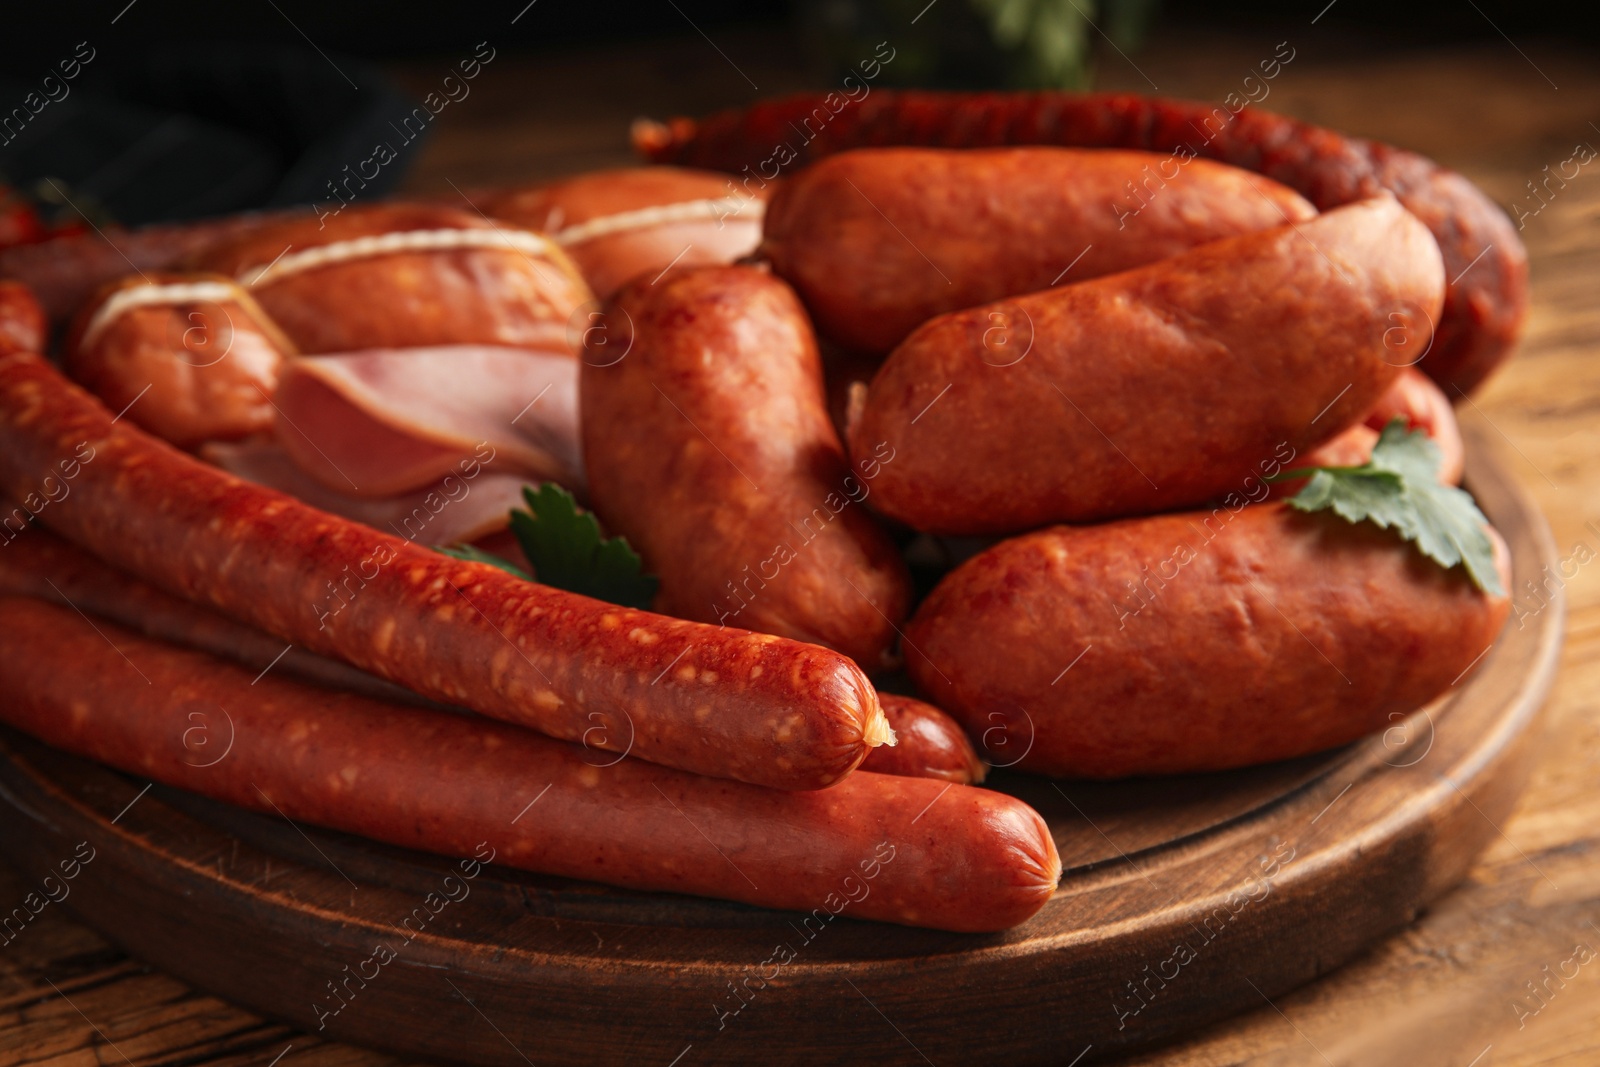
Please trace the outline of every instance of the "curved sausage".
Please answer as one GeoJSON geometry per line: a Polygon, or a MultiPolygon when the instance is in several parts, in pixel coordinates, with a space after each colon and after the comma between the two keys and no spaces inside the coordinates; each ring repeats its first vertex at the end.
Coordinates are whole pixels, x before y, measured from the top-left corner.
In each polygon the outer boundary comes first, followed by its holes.
{"type": "Polygon", "coordinates": [[[305,506],[284,495],[241,481],[168,447],[112,414],[37,356],[0,355],[0,486],[61,535],[145,581],[319,654],[337,658],[427,696],[570,740],[603,737],[593,743],[680,768],[783,788],[821,788],[848,774],[875,745],[891,738],[871,686],[856,665],[834,652],[768,635],[718,628],[619,607],[525,581],[485,564],[463,562],[305,506]]]}
{"type": "Polygon", "coordinates": [[[173,270],[207,246],[262,225],[309,215],[303,208],[294,210],[242,214],[196,222],[151,225],[132,230],[109,229],[53,238],[41,243],[0,249],[0,277],[23,281],[34,289],[50,323],[62,324],[81,307],[97,288],[131,273],[173,270]]]}
{"type": "Polygon", "coordinates": [[[569,320],[592,297],[566,254],[542,235],[438,205],[394,203],[348,208],[326,219],[294,219],[257,227],[235,238],[210,245],[190,260],[193,269],[223,273],[239,280],[303,353],[335,353],[361,349],[459,344],[498,344],[567,351],[569,320]]]}
{"type": "Polygon", "coordinates": [[[12,351],[43,352],[46,343],[47,325],[41,307],[29,286],[18,282],[0,280],[0,353],[12,351]]]}
{"type": "Polygon", "coordinates": [[[295,349],[242,287],[222,275],[156,273],[129,276],[101,288],[76,317],[64,348],[67,372],[113,409],[160,438],[186,449],[213,440],[236,440],[272,429],[275,414],[272,400],[282,363],[295,349]]]}
{"type": "MultiPolygon", "coordinates": [[[[1440,452],[1439,480],[1446,484],[1460,484],[1464,468],[1464,445],[1454,411],[1448,399],[1432,381],[1414,369],[1406,368],[1369,411],[1362,422],[1349,427],[1302,458],[1288,463],[1288,467],[1334,466],[1358,466],[1368,462],[1381,431],[1395,418],[1402,418],[1410,429],[1420,429],[1433,439],[1440,452]]],[[[1303,486],[1303,480],[1274,484],[1275,495],[1303,486]]]]}
{"type": "Polygon", "coordinates": [[[661,581],[656,607],[678,617],[738,626],[835,647],[871,669],[887,661],[910,598],[909,577],[894,545],[864,506],[880,473],[892,467],[892,455],[867,447],[853,472],[827,413],[819,356],[805,313],[790,287],[756,267],[705,267],[674,271],[658,281],[638,278],[606,309],[604,334],[594,335],[582,367],[579,391],[584,452],[594,510],[612,531],[625,535],[661,581]]]}
{"type": "Polygon", "coordinates": [[[1204,160],[1176,160],[1146,152],[1028,147],[979,150],[896,148],[852,150],[824,159],[780,184],[767,213],[762,248],[778,273],[794,285],[815,317],[819,331],[846,348],[885,353],[933,316],[1152,263],[1209,241],[1312,218],[1316,210],[1294,191],[1247,171],[1204,160]]]}
{"type": "Polygon", "coordinates": [[[668,167],[613,169],[582,174],[526,189],[504,190],[478,201],[487,214],[548,235],[572,257],[597,298],[605,301],[632,278],[649,271],[652,276],[671,266],[727,265],[753,252],[759,243],[766,192],[744,193],[725,174],[668,167]]]}
{"type": "Polygon", "coordinates": [[[879,699],[886,717],[896,736],[897,745],[875,748],[860,767],[860,771],[902,776],[932,778],[964,784],[979,784],[986,776],[988,768],[956,721],[946,713],[923,701],[895,694],[879,693],[879,699]]]}
{"type": "Polygon", "coordinates": [[[1474,390],[1507,356],[1520,335],[1528,304],[1528,256],[1506,213],[1466,178],[1417,154],[1249,107],[1106,93],[942,93],[878,89],[854,103],[807,93],[727,111],[699,120],[675,119],[669,124],[637,123],[634,145],[653,161],[736,172],[748,188],[798,161],[801,165],[843,150],[869,146],[912,145],[969,148],[1028,144],[1133,149],[1210,159],[1255,171],[1296,190],[1323,211],[1390,191],[1431,230],[1443,254],[1449,284],[1433,347],[1420,367],[1452,396],[1474,390]]]}
{"type": "MultiPolygon", "coordinates": [[[[1007,751],[1028,750],[1017,766],[1039,773],[1099,778],[1226,769],[1324,750],[1383,728],[1444,692],[1485,653],[1506,621],[1510,601],[1478,591],[1457,568],[1447,572],[1390,531],[1276,503],[1130,520],[1089,527],[1055,527],[1002,542],[950,572],[907,626],[908,669],[918,686],[975,732],[1006,739],[1007,751]]],[[[1510,589],[1508,559],[1494,534],[1504,587],[1510,589]]]]}
{"type": "Polygon", "coordinates": [[[881,367],[850,430],[851,453],[860,461],[883,441],[897,452],[874,486],[877,509],[924,532],[951,534],[1005,533],[1059,521],[1086,521],[1195,505],[1234,489],[1265,459],[1286,448],[1302,452],[1354,421],[1391,385],[1409,351],[1425,346],[1427,325],[1436,318],[1444,282],[1438,251],[1426,229],[1388,197],[1340,208],[1303,223],[1218,241],[1150,266],[940,317],[914,332],[881,367]]]}
{"type": "Polygon", "coordinates": [[[997,931],[1025,921],[1050,899],[1061,868],[1045,822],[1025,803],[997,793],[925,779],[856,774],[829,791],[789,793],[691,775],[627,758],[614,763],[587,750],[504,725],[318,690],[269,674],[252,684],[252,673],[201,654],[172,648],[106,624],[101,632],[67,608],[19,599],[0,600],[0,687],[7,693],[0,719],[56,747],[171,785],[264,813],[362,835],[401,846],[636,889],[689,893],[782,908],[962,931],[997,931]]]}

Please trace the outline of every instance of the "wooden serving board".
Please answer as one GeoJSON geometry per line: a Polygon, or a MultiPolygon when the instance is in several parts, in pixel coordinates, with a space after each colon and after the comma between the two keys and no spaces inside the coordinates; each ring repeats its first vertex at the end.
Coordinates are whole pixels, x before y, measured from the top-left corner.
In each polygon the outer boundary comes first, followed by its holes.
{"type": "MultiPolygon", "coordinates": [[[[132,953],[206,991],[326,1036],[433,1060],[495,1065],[564,1064],[1075,1063],[1184,1031],[1253,1006],[1323,974],[1399,927],[1460,880],[1507,815],[1530,769],[1530,736],[1557,662],[1564,613],[1556,602],[1521,626],[1515,618],[1469,679],[1384,734],[1329,754],[1233,773],[1117,783],[1056,782],[998,771],[990,784],[1028,799],[1050,822],[1066,868],[1059,892],[1034,920],[1002,935],[955,935],[838,918],[826,924],[795,914],[663,894],[645,894],[486,867],[465,878],[460,860],[432,857],[252,814],[130,778],[0,732],[0,852],[35,883],[88,842],[95,857],[79,869],[64,907],[132,953]]],[[[1469,485],[1512,548],[1517,589],[1557,558],[1546,525],[1479,436],[1469,440],[1469,485]]]]}

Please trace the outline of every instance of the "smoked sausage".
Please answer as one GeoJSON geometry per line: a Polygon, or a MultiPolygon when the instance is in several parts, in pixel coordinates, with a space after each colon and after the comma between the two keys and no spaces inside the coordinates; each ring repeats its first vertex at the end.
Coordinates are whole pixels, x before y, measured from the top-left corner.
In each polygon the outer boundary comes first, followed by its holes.
{"type": "Polygon", "coordinates": [[[704,119],[635,124],[634,141],[639,151],[655,162],[730,171],[744,189],[758,189],[795,168],[844,150],[872,146],[915,145],[961,148],[1031,145],[1145,150],[1170,155],[1174,162],[1203,157],[1254,171],[1296,190],[1323,211],[1390,191],[1431,230],[1442,252],[1449,284],[1433,347],[1419,366],[1454,398],[1475,388],[1506,358],[1519,337],[1528,306],[1528,257],[1516,230],[1500,207],[1463,176],[1420,155],[1251,107],[1236,93],[1220,104],[1115,93],[948,93],[878,89],[854,101],[838,94],[801,94],[722,112],[704,119]]]}
{"type": "Polygon", "coordinates": [[[849,349],[883,354],[935,315],[1144,265],[1206,242],[1311,218],[1317,211],[1294,191],[1251,172],[1204,160],[1176,161],[1148,152],[1027,147],[976,150],[906,148],[860,149],[828,157],[778,185],[766,217],[762,251],[801,295],[824,336],[849,349]]]}
{"type": "Polygon", "coordinates": [[[191,269],[224,273],[242,283],[302,353],[312,354],[347,352],[359,349],[493,343],[566,352],[571,316],[592,297],[567,255],[545,236],[439,205],[388,203],[349,207],[326,219],[292,219],[261,226],[207,246],[190,260],[191,269]]]}
{"type": "Polygon", "coordinates": [[[871,685],[856,665],[836,652],[768,635],[656,616],[531,583],[486,564],[460,561],[311,508],[281,494],[237,479],[169,447],[111,413],[38,356],[0,355],[0,487],[58,533],[151,584],[322,655],[332,656],[441,702],[465,707],[569,740],[603,737],[598,745],[693,771],[791,789],[822,788],[849,774],[873,746],[892,739],[871,685]]]}
{"type": "Polygon", "coordinates": [[[292,345],[243,287],[222,275],[159,273],[131,275],[102,287],[78,315],[66,341],[65,362],[69,374],[115,411],[124,411],[131,422],[180,447],[194,448],[210,440],[235,440],[270,430],[274,424],[273,396],[283,361],[295,353],[292,345]]]}
{"type": "Polygon", "coordinates": [[[583,359],[579,390],[585,462],[593,508],[610,530],[626,536],[661,582],[656,607],[667,614],[785,636],[838,649],[871,670],[887,662],[910,599],[909,577],[894,544],[865,509],[877,476],[893,466],[893,454],[865,444],[852,471],[828,414],[818,351],[802,306],[788,285],[755,266],[677,268],[659,280],[637,278],[606,311],[605,329],[583,359]]]}
{"type": "Polygon", "coordinates": [[[670,266],[725,265],[752,253],[760,242],[766,190],[750,194],[736,190],[726,174],[669,167],[616,169],[582,174],[529,188],[506,190],[476,200],[487,214],[548,235],[572,257],[598,300],[607,300],[625,283],[646,271],[653,276],[670,266]]]}
{"type": "Polygon", "coordinates": [[[0,689],[7,693],[0,719],[46,743],[156,781],[278,817],[349,832],[401,846],[636,889],[698,894],[776,908],[827,913],[956,931],[995,931],[1022,923],[1048,902],[1061,866],[1047,825],[1028,805],[1002,794],[934,780],[856,773],[831,790],[795,793],[706,778],[631,759],[617,760],[498,723],[323,691],[269,674],[253,684],[249,670],[155,642],[106,623],[98,630],[68,608],[19,599],[0,599],[0,689]]]}
{"type": "Polygon", "coordinates": [[[328,688],[344,689],[391,701],[425,703],[413,693],[337,661],[318,656],[200,606],[159,591],[66,542],[38,524],[29,524],[25,510],[11,502],[0,498],[0,596],[25,596],[57,603],[106,619],[152,638],[195,649],[237,662],[255,671],[276,670],[328,688]]]}
{"type": "Polygon", "coordinates": [[[896,736],[897,744],[875,748],[858,770],[875,773],[933,778],[965,784],[977,784],[985,778],[988,768],[957,722],[943,711],[923,701],[897,694],[879,693],[879,699],[886,717],[896,736]]]}
{"type": "Polygon", "coordinates": [[[47,326],[42,310],[33,292],[27,285],[17,282],[0,280],[0,353],[11,351],[43,352],[46,340],[47,326]]]}
{"type": "MultiPolygon", "coordinates": [[[[943,579],[906,627],[907,668],[921,690],[960,719],[969,731],[1026,754],[1016,766],[1039,773],[1097,778],[1217,770],[1317,752],[1384,728],[1443,692],[1486,652],[1507,619],[1509,601],[1476,590],[1459,567],[1447,572],[1392,532],[1325,513],[1305,514],[1280,503],[1158,516],[1085,527],[1054,527],[1002,542],[969,560],[943,579]]],[[[1504,546],[1493,532],[1504,589],[1512,588],[1504,546]]]]}
{"type": "MultiPolygon", "coordinates": [[[[1439,480],[1446,484],[1460,484],[1464,468],[1464,443],[1450,402],[1436,384],[1413,368],[1406,368],[1360,422],[1349,427],[1302,458],[1289,462],[1288,467],[1338,466],[1358,466],[1368,462],[1381,431],[1395,418],[1402,418],[1409,429],[1424,431],[1440,451],[1439,480]]],[[[1305,483],[1302,479],[1274,484],[1274,495],[1290,495],[1305,483]]]]}
{"type": "Polygon", "coordinates": [[[939,317],[922,326],[894,351],[876,375],[849,429],[851,452],[859,463],[885,442],[897,454],[874,483],[874,504],[882,513],[925,532],[945,534],[1007,533],[1061,521],[1086,521],[1193,506],[1233,489],[1259,462],[1285,446],[1302,453],[1356,420],[1390,387],[1409,351],[1423,349],[1445,285],[1439,254],[1429,232],[1390,197],[1338,208],[1308,221],[1211,243],[1147,267],[939,317]]]}

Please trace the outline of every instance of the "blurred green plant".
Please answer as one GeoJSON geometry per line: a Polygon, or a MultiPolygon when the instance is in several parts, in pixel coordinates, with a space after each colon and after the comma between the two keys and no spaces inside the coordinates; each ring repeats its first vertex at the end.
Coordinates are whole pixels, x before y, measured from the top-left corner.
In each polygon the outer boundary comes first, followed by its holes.
{"type": "Polygon", "coordinates": [[[1160,0],[931,0],[800,0],[796,7],[802,32],[820,62],[841,77],[849,73],[861,57],[872,55],[878,42],[886,42],[896,51],[894,60],[883,65],[882,84],[960,88],[1035,88],[1086,89],[1093,83],[1097,60],[1107,48],[1130,52],[1140,45],[1156,16],[1160,0]]]}

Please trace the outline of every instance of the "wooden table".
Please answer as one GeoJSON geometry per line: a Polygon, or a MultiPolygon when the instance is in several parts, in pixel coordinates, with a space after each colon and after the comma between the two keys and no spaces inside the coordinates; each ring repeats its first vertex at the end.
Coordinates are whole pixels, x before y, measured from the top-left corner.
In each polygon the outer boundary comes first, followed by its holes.
{"type": "MultiPolygon", "coordinates": [[[[1265,107],[1417,149],[1466,172],[1503,203],[1524,205],[1535,300],[1522,352],[1462,413],[1498,436],[1550,519],[1562,554],[1571,621],[1562,674],[1548,711],[1545,759],[1519,807],[1463,886],[1401,934],[1316,984],[1180,1043],[1126,1061],[1143,1066],[1329,1063],[1490,1066],[1600,1062],[1600,790],[1592,785],[1600,752],[1600,468],[1600,201],[1600,163],[1591,163],[1542,207],[1525,185],[1569,158],[1578,143],[1600,144],[1600,66],[1592,55],[1545,43],[1491,41],[1452,49],[1383,51],[1308,24],[1257,39],[1171,33],[1126,62],[1113,53],[1103,64],[1102,86],[1219,101],[1286,37],[1296,56],[1273,83],[1265,107]]],[[[627,162],[626,125],[635,114],[696,113],[751,98],[815,85],[781,36],[718,33],[719,54],[701,37],[533,60],[499,56],[475,83],[470,97],[443,114],[408,176],[408,190],[431,195],[627,162]]],[[[313,1067],[391,1063],[391,1057],[324,1041],[253,1016],[143,967],[52,906],[14,942],[0,947],[0,1067],[13,1064],[266,1065],[313,1067]]],[[[453,59],[396,71],[419,96],[435,88],[453,59]]],[[[29,888],[17,874],[0,868],[0,905],[20,901],[29,888]]],[[[1526,589],[1518,591],[1518,611],[1538,612],[1541,601],[1526,589]]]]}

